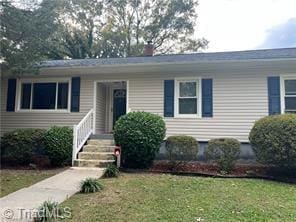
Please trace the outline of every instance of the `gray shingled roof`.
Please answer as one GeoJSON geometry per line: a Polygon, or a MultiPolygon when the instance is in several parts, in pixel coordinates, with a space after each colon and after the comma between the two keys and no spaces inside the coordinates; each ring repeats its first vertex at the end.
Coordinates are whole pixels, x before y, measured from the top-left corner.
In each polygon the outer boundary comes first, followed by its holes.
{"type": "Polygon", "coordinates": [[[162,55],[150,57],[138,57],[116,58],[92,59],[51,60],[42,62],[40,66],[43,67],[91,67],[109,65],[132,65],[136,64],[169,63],[196,62],[219,61],[244,60],[250,60],[273,59],[296,59],[296,48],[284,48],[280,49],[274,49],[256,50],[242,51],[222,52],[204,53],[184,54],[162,55]]]}

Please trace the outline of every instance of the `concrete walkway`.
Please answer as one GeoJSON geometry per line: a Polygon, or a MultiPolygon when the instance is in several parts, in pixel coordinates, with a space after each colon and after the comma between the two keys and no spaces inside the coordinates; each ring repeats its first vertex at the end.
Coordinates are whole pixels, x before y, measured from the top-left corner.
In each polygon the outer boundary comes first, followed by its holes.
{"type": "Polygon", "coordinates": [[[35,210],[45,201],[49,200],[54,201],[61,203],[79,191],[79,186],[81,181],[86,178],[100,178],[103,173],[103,169],[97,168],[71,168],[56,175],[46,179],[31,186],[26,188],[21,189],[4,197],[0,198],[1,221],[32,221],[35,210]]]}

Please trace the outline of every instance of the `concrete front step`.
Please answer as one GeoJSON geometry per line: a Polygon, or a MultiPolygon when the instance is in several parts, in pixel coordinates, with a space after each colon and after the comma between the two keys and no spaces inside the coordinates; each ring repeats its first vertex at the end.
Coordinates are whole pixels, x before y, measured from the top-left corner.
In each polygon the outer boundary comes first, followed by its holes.
{"type": "Polygon", "coordinates": [[[114,146],[115,144],[114,145],[114,140],[104,140],[106,139],[100,140],[95,140],[92,139],[88,140],[87,144],[90,145],[103,145],[103,146],[105,145],[110,146],[114,146]]]}
{"type": "Polygon", "coordinates": [[[81,167],[74,166],[70,167],[70,169],[77,170],[82,170],[82,171],[87,169],[88,170],[92,171],[92,170],[96,171],[94,170],[99,171],[104,171],[106,168],[101,167],[103,168],[95,167],[81,167]]]}
{"type": "Polygon", "coordinates": [[[74,161],[74,166],[79,167],[107,167],[109,163],[110,164],[116,161],[114,160],[88,160],[78,159],[74,161]]]}
{"type": "Polygon", "coordinates": [[[89,145],[85,145],[83,148],[83,152],[113,152],[115,147],[116,146],[105,146],[89,145]]]}
{"type": "Polygon", "coordinates": [[[93,160],[114,160],[114,157],[112,152],[80,152],[78,155],[78,159],[93,160]]]}
{"type": "Polygon", "coordinates": [[[107,139],[108,140],[113,140],[114,139],[113,134],[93,134],[95,135],[91,135],[90,138],[90,139],[101,140],[107,139]]]}

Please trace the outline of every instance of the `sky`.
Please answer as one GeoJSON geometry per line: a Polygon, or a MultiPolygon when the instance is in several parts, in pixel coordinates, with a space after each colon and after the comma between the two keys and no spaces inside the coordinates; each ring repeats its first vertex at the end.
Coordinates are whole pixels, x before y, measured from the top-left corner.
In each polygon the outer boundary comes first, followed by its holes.
{"type": "Polygon", "coordinates": [[[205,51],[211,52],[214,51],[228,51],[245,50],[269,48],[296,47],[296,0],[199,0],[199,6],[197,7],[198,17],[196,31],[196,36],[200,38],[203,37],[210,41],[208,47],[205,51]]]}

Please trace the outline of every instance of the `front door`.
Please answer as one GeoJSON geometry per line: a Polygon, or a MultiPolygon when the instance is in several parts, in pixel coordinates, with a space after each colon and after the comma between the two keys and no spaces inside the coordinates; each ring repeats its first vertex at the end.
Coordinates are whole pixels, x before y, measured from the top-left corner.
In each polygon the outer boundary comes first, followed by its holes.
{"type": "Polygon", "coordinates": [[[126,114],[126,89],[114,89],[113,94],[113,128],[116,122],[121,116],[126,114]]]}

